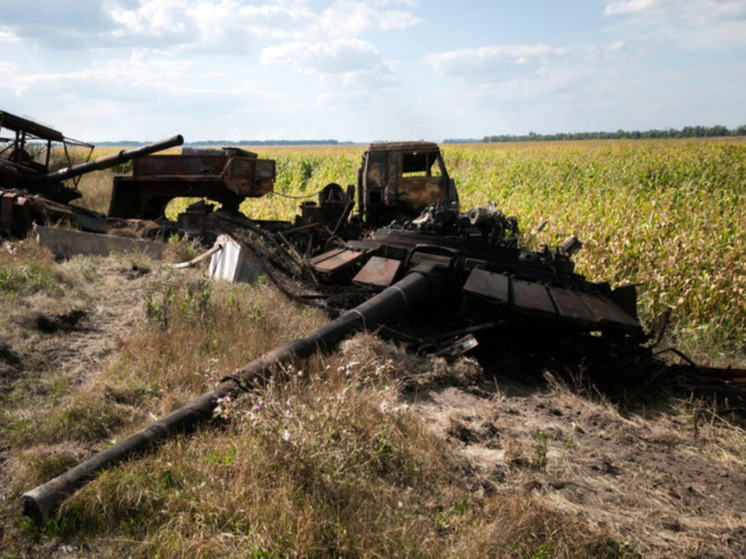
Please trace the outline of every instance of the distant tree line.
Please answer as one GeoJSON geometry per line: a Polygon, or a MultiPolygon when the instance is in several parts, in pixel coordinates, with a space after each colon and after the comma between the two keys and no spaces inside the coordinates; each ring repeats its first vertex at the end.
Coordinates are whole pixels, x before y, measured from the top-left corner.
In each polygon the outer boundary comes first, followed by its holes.
{"type": "Polygon", "coordinates": [[[619,130],[615,132],[586,132],[543,134],[532,132],[526,135],[496,135],[486,136],[480,140],[448,139],[443,143],[496,142],[556,141],[571,140],[625,139],[691,138],[738,136],[746,136],[746,124],[733,129],[729,129],[723,125],[705,126],[687,126],[680,130],[674,128],[664,129],[656,129],[644,131],[631,131],[619,130]]]}
{"type": "MultiPolygon", "coordinates": [[[[324,140],[243,140],[239,141],[225,140],[212,140],[189,142],[185,142],[185,145],[201,147],[246,146],[275,146],[308,145],[344,145],[353,143],[351,142],[342,142],[332,139],[326,139],[324,140]]],[[[131,141],[124,140],[120,141],[108,141],[96,143],[100,146],[137,146],[149,143],[144,141],[131,141]]]]}
{"type": "Polygon", "coordinates": [[[222,141],[209,140],[207,141],[189,142],[189,145],[202,146],[274,146],[297,145],[338,145],[347,143],[332,139],[326,139],[324,140],[252,140],[230,141],[226,140],[222,141]]]}

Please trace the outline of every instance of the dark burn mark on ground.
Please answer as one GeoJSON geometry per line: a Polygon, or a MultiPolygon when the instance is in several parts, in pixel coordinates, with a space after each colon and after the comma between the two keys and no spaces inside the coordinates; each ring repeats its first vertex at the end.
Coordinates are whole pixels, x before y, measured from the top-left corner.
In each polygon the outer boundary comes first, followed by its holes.
{"type": "Polygon", "coordinates": [[[80,322],[88,315],[85,310],[78,309],[63,313],[51,315],[40,313],[36,315],[33,321],[33,327],[38,330],[45,333],[65,332],[70,331],[80,330],[80,322]]]}

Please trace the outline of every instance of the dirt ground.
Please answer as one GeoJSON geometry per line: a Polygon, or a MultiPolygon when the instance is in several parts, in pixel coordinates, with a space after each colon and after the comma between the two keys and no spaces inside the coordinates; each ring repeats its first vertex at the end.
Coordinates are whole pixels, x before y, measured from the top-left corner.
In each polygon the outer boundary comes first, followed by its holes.
{"type": "Polygon", "coordinates": [[[538,390],[502,379],[492,383],[486,380],[469,388],[445,387],[423,393],[415,405],[437,432],[448,438],[471,467],[466,471],[476,492],[531,492],[562,511],[572,512],[595,526],[609,528],[644,557],[743,557],[746,553],[746,474],[739,462],[743,457],[731,456],[699,430],[695,432],[694,423],[679,415],[664,413],[621,414],[612,406],[583,398],[563,388],[538,390]]]}
{"type": "MultiPolygon", "coordinates": [[[[463,361],[471,372],[455,384],[429,383],[403,397],[463,459],[463,476],[475,495],[518,492],[532,494],[558,510],[570,512],[592,525],[609,529],[644,557],[746,557],[746,472],[743,467],[744,432],[703,411],[699,413],[684,404],[650,410],[642,406],[621,410],[597,395],[581,395],[553,381],[539,386],[519,383],[467,360],[463,361]]],[[[88,376],[102,370],[143,315],[142,292],[160,275],[110,257],[95,261],[99,279],[88,293],[74,293],[63,303],[42,298],[23,307],[3,306],[2,327],[26,338],[23,348],[11,347],[0,340],[0,390],[5,391],[13,382],[50,370],[60,371],[69,382],[85,382],[88,376]]],[[[0,448],[0,530],[10,530],[18,508],[11,500],[9,448],[0,448]]],[[[74,557],[64,546],[49,549],[50,542],[39,542],[39,553],[74,557]]]]}

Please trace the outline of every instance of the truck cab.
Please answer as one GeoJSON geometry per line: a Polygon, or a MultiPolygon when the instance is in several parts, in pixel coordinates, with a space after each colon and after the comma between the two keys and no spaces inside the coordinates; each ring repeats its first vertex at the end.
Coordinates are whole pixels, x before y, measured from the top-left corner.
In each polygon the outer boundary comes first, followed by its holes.
{"type": "Polygon", "coordinates": [[[373,226],[385,225],[394,220],[408,220],[419,216],[423,209],[432,204],[439,204],[453,206],[458,204],[458,197],[454,182],[449,176],[438,146],[435,142],[391,142],[370,144],[364,153],[361,167],[358,172],[358,202],[359,210],[367,224],[373,226]]]}

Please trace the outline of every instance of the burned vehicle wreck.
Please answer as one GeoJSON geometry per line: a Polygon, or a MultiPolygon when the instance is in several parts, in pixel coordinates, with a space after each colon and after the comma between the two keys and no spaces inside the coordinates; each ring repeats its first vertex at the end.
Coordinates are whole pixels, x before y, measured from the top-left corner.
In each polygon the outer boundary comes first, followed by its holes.
{"type": "MultiPolygon", "coordinates": [[[[364,153],[357,186],[345,189],[334,183],[321,190],[318,202],[305,202],[295,222],[253,220],[237,211],[236,199],[220,208],[199,201],[177,220],[180,227],[199,232],[211,243],[219,234],[229,234],[282,290],[298,300],[323,306],[333,318],[326,325],[302,338],[283,344],[226,376],[214,389],[57,477],[22,495],[22,513],[40,523],[52,517],[61,502],[98,472],[148,448],[172,434],[188,431],[212,417],[219,400],[263,384],[286,364],[322,352],[333,351],[340,342],[360,330],[376,330],[397,339],[417,351],[430,351],[449,359],[477,347],[482,339],[508,346],[516,339],[527,339],[546,353],[564,345],[583,346],[586,342],[621,355],[647,338],[636,316],[635,286],[612,287],[607,284],[590,282],[575,272],[572,256],[581,246],[573,235],[559,246],[530,249],[523,243],[516,218],[506,216],[492,205],[461,212],[454,183],[449,177],[437,145],[424,142],[401,143],[373,144],[364,153]]],[[[184,185],[180,178],[142,180],[133,206],[119,217],[143,217],[184,185]]],[[[257,189],[248,184],[247,197],[272,187],[267,181],[257,189]]],[[[137,172],[132,180],[136,182],[146,176],[137,172]]],[[[169,156],[153,155],[148,158],[160,160],[169,156]]],[[[165,168],[150,161],[151,168],[165,168]]]]}
{"type": "Polygon", "coordinates": [[[146,155],[183,144],[183,136],[177,135],[168,139],[128,150],[122,150],[91,160],[95,146],[66,136],[57,130],[21,117],[0,110],[0,233],[17,237],[24,237],[34,224],[55,223],[63,222],[82,230],[104,233],[110,228],[104,216],[68,203],[83,196],[78,187],[81,176],[95,171],[114,167],[146,155]],[[72,161],[77,154],[82,154],[84,162],[76,164],[72,161]],[[53,151],[56,157],[59,168],[53,168],[53,151]],[[6,138],[1,135],[6,132],[11,133],[6,138]]]}
{"type": "Polygon", "coordinates": [[[40,524],[52,517],[62,501],[100,471],[148,449],[169,436],[188,431],[212,417],[220,399],[256,388],[282,372],[282,366],[321,352],[332,352],[342,340],[365,329],[398,341],[409,350],[452,359],[469,351],[482,351],[480,358],[506,353],[519,358],[518,373],[524,376],[529,368],[540,370],[553,359],[586,366],[594,360],[608,385],[641,388],[655,376],[702,378],[724,390],[746,381],[746,371],[705,369],[692,364],[676,367],[658,360],[648,333],[637,318],[636,286],[590,281],[576,271],[572,256],[583,246],[573,234],[557,246],[529,246],[515,217],[506,216],[493,204],[466,210],[460,204],[457,189],[437,144],[429,142],[371,143],[363,154],[356,185],[329,184],[318,192],[318,201],[302,201],[299,214],[292,221],[255,219],[238,210],[245,199],[263,197],[274,191],[275,161],[238,148],[163,154],[154,153],[184,143],[181,136],[90,161],[94,146],[68,139],[59,132],[29,120],[0,112],[0,129],[14,133],[0,144],[0,233],[10,236],[24,237],[35,224],[63,222],[75,230],[103,234],[124,223],[148,222],[148,231],[163,238],[174,233],[202,239],[211,268],[252,266],[291,298],[327,310],[330,322],[306,336],[283,344],[234,371],[206,393],[55,478],[25,493],[20,501],[23,514],[40,524]],[[115,177],[108,217],[68,204],[80,195],[76,182],[83,174],[133,160],[133,175],[115,177]],[[164,219],[167,204],[177,197],[200,198],[173,220],[164,219]],[[61,169],[52,169],[50,154],[54,145],[67,160],[61,169]],[[87,151],[87,161],[74,165],[67,148],[87,151]],[[237,247],[237,258],[226,264],[229,245],[237,247]]]}

